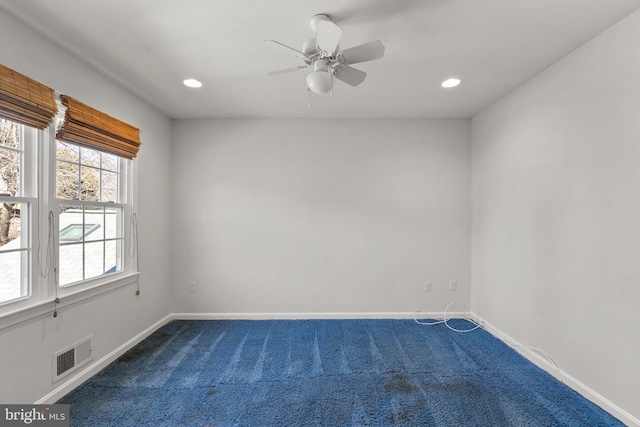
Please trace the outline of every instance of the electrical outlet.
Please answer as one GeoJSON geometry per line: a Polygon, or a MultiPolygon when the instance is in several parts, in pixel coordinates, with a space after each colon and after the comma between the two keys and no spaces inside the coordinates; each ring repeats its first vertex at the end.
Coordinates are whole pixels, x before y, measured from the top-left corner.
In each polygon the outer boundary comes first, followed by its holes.
{"type": "Polygon", "coordinates": [[[194,281],[189,281],[188,286],[189,284],[189,292],[194,293],[196,292],[196,282],[194,281]]]}
{"type": "Polygon", "coordinates": [[[457,291],[457,280],[450,280],[449,283],[449,290],[452,291],[457,291]]]}
{"type": "Polygon", "coordinates": [[[432,290],[432,282],[430,281],[425,281],[424,284],[424,292],[431,292],[432,290]]]}

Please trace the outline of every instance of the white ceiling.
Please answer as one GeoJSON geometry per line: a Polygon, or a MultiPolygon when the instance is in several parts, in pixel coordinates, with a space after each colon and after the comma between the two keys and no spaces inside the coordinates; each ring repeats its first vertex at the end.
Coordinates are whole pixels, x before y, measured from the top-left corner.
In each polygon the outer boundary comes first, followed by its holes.
{"type": "Polygon", "coordinates": [[[640,7],[640,0],[347,0],[270,1],[260,0],[0,0],[0,9],[15,16],[56,43],[82,57],[92,65],[172,118],[235,117],[371,118],[470,117],[596,35],[640,7]],[[356,65],[369,76],[358,88],[336,81],[334,96],[314,95],[312,108],[307,107],[309,97],[303,72],[267,77],[265,72],[302,64],[301,60],[272,48],[265,43],[264,39],[274,39],[299,49],[304,41],[314,36],[307,20],[316,13],[327,13],[344,29],[340,47],[345,48],[378,39],[386,46],[385,59],[356,65]],[[438,85],[448,76],[457,76],[464,81],[458,88],[445,90],[438,85]],[[198,90],[186,88],[180,83],[189,76],[201,80],[205,86],[198,90]]]}

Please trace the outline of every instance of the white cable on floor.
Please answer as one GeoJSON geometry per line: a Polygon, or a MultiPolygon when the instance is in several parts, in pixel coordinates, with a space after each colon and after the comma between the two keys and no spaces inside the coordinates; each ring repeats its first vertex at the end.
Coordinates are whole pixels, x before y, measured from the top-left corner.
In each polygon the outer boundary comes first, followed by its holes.
{"type": "MultiPolygon", "coordinates": [[[[452,301],[445,309],[443,319],[433,322],[421,322],[416,318],[417,313],[422,313],[424,312],[418,309],[413,313],[413,318],[416,323],[420,325],[432,326],[440,324],[444,324],[449,329],[455,332],[462,333],[470,332],[480,328],[486,330],[483,325],[476,322],[469,318],[464,318],[475,325],[473,328],[462,330],[452,327],[448,322],[453,318],[447,316],[450,307],[455,304],[462,304],[468,307],[470,311],[474,308],[477,316],[480,317],[479,310],[475,307],[473,307],[469,304],[459,301],[452,301]]],[[[557,370],[560,382],[563,382],[563,378],[562,371],[559,366],[548,353],[540,349],[520,344],[514,344],[502,339],[501,340],[514,350],[518,347],[527,349],[530,351],[537,353],[547,359],[557,370]]],[[[500,334],[500,329],[496,331],[500,334]]],[[[488,329],[487,332],[491,333],[488,329]]]]}
{"type": "Polygon", "coordinates": [[[418,309],[413,313],[413,318],[415,322],[421,325],[424,325],[431,326],[444,323],[444,320],[440,321],[432,322],[421,322],[416,318],[416,314],[418,313],[422,313],[422,311],[418,309]]]}
{"type": "Polygon", "coordinates": [[[414,321],[419,324],[422,325],[432,326],[440,324],[444,324],[449,329],[455,332],[461,333],[465,333],[470,332],[483,327],[472,320],[467,318],[466,320],[474,324],[475,326],[469,329],[459,329],[455,328],[448,323],[452,318],[447,316],[447,314],[451,306],[455,304],[462,304],[466,306],[471,310],[472,306],[463,302],[459,301],[453,301],[445,307],[444,315],[444,319],[439,321],[431,322],[421,322],[416,318],[416,314],[423,312],[420,310],[416,310],[413,315],[414,321]]]}

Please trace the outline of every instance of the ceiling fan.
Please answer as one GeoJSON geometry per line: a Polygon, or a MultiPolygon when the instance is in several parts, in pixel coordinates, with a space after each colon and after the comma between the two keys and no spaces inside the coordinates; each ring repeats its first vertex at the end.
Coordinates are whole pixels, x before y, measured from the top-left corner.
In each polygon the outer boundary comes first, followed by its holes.
{"type": "Polygon", "coordinates": [[[310,25],[316,37],[308,40],[302,45],[302,50],[298,50],[274,40],[265,40],[275,47],[282,49],[304,61],[304,65],[268,72],[267,75],[271,76],[304,70],[311,70],[306,79],[308,89],[315,93],[320,94],[331,93],[336,79],[344,82],[352,86],[356,86],[363,82],[366,77],[366,73],[350,66],[354,64],[380,59],[384,56],[385,46],[378,40],[370,42],[340,51],[339,43],[342,33],[342,29],[332,21],[331,17],[325,14],[318,14],[310,17],[310,25]]]}

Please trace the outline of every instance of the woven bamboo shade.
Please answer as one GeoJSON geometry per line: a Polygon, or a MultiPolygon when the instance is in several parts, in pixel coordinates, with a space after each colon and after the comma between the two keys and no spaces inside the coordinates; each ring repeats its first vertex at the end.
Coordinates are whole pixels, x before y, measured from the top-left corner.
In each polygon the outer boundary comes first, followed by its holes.
{"type": "Polygon", "coordinates": [[[0,117],[29,126],[41,129],[46,128],[54,119],[57,112],[57,106],[55,100],[55,94],[54,90],[0,64],[0,117]]]}
{"type": "Polygon", "coordinates": [[[139,133],[139,129],[88,106],[66,95],[61,95],[61,103],[67,108],[63,125],[56,133],[56,139],[130,159],[135,158],[141,145],[139,133]]]}

